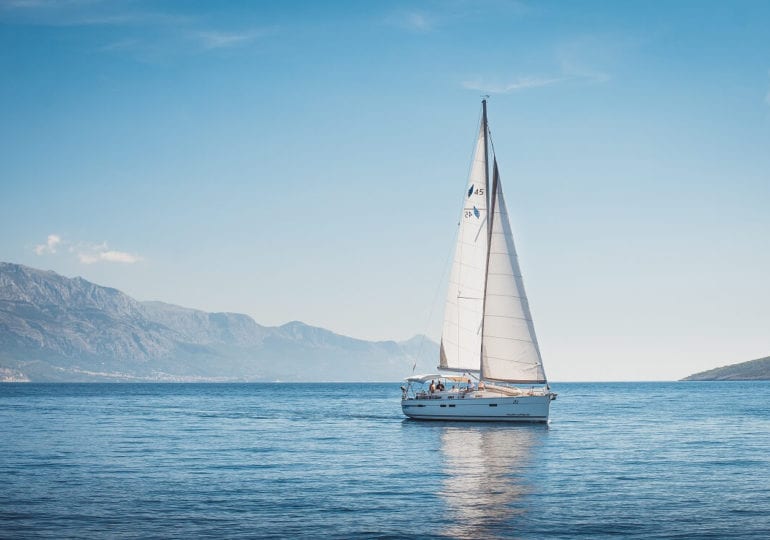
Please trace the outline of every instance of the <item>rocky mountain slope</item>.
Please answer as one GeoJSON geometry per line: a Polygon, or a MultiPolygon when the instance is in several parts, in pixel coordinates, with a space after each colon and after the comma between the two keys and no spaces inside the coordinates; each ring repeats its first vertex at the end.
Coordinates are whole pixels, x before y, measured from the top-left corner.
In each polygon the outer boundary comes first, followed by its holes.
{"type": "Polygon", "coordinates": [[[395,381],[410,373],[416,357],[419,371],[432,370],[437,356],[437,345],[426,338],[416,337],[404,342],[359,340],[298,322],[291,322],[278,327],[262,326],[246,315],[231,313],[210,313],[159,302],[140,302],[115,289],[97,285],[78,277],[71,279],[58,274],[9,263],[0,263],[0,380],[71,381],[395,381]]]}
{"type": "Polygon", "coordinates": [[[694,374],[682,379],[684,381],[713,381],[734,380],[738,381],[759,380],[770,380],[770,356],[741,363],[725,366],[694,374]]]}

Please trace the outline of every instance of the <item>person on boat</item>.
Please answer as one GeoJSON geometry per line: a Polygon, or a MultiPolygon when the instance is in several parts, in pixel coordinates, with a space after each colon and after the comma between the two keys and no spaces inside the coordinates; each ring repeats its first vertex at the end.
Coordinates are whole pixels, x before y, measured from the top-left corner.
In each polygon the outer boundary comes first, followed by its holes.
{"type": "Polygon", "coordinates": [[[442,381],[439,379],[437,386],[438,387],[436,387],[439,392],[444,391],[445,387],[442,381]]]}
{"type": "Polygon", "coordinates": [[[429,385],[429,390],[431,394],[435,393],[436,387],[435,382],[436,381],[432,380],[430,386],[429,385]]]}
{"type": "Polygon", "coordinates": [[[471,392],[474,390],[474,386],[472,381],[473,380],[469,378],[468,381],[468,385],[467,389],[470,393],[471,392]]]}

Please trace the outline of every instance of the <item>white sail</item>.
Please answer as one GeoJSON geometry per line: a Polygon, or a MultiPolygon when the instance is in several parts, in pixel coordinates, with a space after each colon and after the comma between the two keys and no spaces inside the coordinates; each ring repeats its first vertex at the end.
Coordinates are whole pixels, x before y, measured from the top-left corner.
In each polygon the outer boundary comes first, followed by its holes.
{"type": "Polygon", "coordinates": [[[481,375],[483,379],[525,383],[547,383],[530,310],[523,283],[504,197],[495,161],[493,186],[497,186],[493,201],[493,210],[484,312],[481,375]]]}
{"type": "Polygon", "coordinates": [[[450,275],[445,308],[441,344],[440,369],[463,371],[468,370],[478,371],[480,366],[481,334],[485,272],[488,239],[487,216],[485,127],[482,121],[473,159],[469,181],[464,194],[464,203],[459,225],[454,258],[450,275]]]}

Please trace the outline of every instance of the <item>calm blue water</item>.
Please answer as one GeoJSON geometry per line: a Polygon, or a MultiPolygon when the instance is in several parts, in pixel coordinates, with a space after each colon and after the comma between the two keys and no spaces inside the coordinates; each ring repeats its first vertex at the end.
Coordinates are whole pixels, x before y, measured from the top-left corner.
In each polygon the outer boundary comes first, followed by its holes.
{"type": "Polygon", "coordinates": [[[586,384],[553,384],[560,397],[553,403],[550,427],[405,421],[400,412],[398,384],[116,384],[0,384],[0,536],[5,538],[134,537],[349,537],[572,538],[770,538],[770,383],[642,383],[586,384]]]}

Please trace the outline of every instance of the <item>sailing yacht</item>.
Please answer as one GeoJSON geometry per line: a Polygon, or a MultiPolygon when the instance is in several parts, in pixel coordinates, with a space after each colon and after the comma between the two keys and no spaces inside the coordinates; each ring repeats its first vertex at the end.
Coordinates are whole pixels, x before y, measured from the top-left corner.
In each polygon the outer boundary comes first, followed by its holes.
{"type": "Polygon", "coordinates": [[[490,187],[490,148],[486,98],[482,102],[482,117],[468,183],[463,194],[464,199],[445,306],[438,373],[408,377],[402,389],[402,410],[406,416],[417,419],[531,422],[548,422],[550,403],[556,396],[548,385],[518,261],[493,145],[491,154],[492,176],[490,187]]]}

